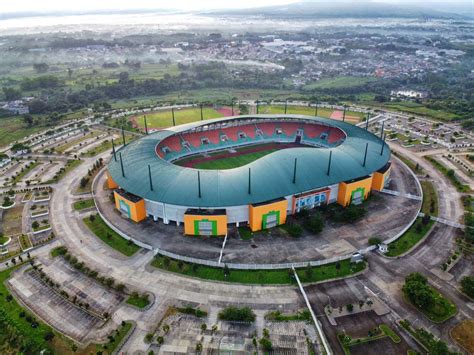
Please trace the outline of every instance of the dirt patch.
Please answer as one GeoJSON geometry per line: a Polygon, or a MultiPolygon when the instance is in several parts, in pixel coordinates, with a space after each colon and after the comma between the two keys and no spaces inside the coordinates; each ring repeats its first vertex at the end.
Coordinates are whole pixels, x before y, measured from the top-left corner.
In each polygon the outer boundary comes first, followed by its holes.
{"type": "Polygon", "coordinates": [[[470,319],[471,320],[466,320],[460,323],[453,328],[451,332],[451,336],[455,341],[458,344],[462,347],[469,353],[474,354],[474,320],[470,319]]]}

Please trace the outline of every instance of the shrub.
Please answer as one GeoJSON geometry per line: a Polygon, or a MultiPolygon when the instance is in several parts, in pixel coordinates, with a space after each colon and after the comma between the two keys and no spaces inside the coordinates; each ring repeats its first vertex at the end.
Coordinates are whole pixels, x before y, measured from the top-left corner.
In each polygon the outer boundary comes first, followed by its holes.
{"type": "Polygon", "coordinates": [[[377,245],[381,244],[382,240],[376,237],[371,237],[370,239],[369,237],[368,243],[369,241],[369,245],[374,246],[372,245],[377,245]]]}
{"type": "Polygon", "coordinates": [[[474,276],[464,276],[461,281],[461,285],[462,291],[468,295],[469,297],[474,298],[474,276]]]}
{"type": "Polygon", "coordinates": [[[319,213],[317,213],[305,221],[304,225],[307,230],[314,234],[317,234],[321,232],[324,228],[324,221],[322,217],[319,213]]]}
{"type": "Polygon", "coordinates": [[[265,338],[261,338],[259,342],[264,351],[271,351],[273,348],[272,342],[267,338],[263,337],[265,338]]]}
{"type": "Polygon", "coordinates": [[[249,307],[237,308],[239,307],[230,306],[228,307],[223,309],[223,310],[219,312],[218,316],[220,320],[233,321],[250,322],[254,322],[255,320],[255,315],[249,307]]]}

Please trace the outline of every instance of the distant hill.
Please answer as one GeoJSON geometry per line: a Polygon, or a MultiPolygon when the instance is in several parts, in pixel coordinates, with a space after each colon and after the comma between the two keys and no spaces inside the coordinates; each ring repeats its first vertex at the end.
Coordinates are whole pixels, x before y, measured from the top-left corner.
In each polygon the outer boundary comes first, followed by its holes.
{"type": "Polygon", "coordinates": [[[341,18],[420,18],[447,19],[467,19],[470,17],[463,14],[435,10],[432,8],[403,4],[397,5],[378,2],[366,1],[358,1],[336,0],[330,1],[325,0],[321,1],[306,1],[285,5],[243,9],[223,10],[208,12],[205,14],[212,15],[221,15],[223,14],[241,16],[260,16],[280,18],[332,18],[336,17],[341,18]]]}

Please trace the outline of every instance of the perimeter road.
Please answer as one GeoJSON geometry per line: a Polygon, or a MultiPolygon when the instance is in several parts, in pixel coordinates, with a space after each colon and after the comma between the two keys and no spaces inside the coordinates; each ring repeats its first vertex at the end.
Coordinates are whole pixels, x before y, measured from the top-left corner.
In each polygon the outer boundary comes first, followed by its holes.
{"type": "Polygon", "coordinates": [[[327,340],[320,324],[316,317],[315,313],[314,313],[308,298],[300,281],[296,271],[294,267],[292,267],[294,275],[307,306],[311,314],[313,321],[314,322],[320,338],[323,346],[327,355],[332,355],[333,353],[327,340]]]}

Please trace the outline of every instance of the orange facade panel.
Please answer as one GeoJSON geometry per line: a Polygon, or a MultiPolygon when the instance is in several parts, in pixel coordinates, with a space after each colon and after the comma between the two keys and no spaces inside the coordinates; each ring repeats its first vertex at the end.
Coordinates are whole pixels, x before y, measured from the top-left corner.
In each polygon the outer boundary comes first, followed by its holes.
{"type": "Polygon", "coordinates": [[[117,183],[113,180],[109,172],[107,170],[106,176],[107,174],[107,188],[110,189],[115,189],[119,187],[117,183]]]}
{"type": "Polygon", "coordinates": [[[390,174],[391,168],[389,164],[388,163],[388,167],[385,168],[378,171],[373,174],[372,189],[372,190],[381,191],[384,187],[387,180],[390,174]]]}
{"type": "Polygon", "coordinates": [[[287,214],[288,202],[285,198],[277,200],[257,204],[249,205],[249,226],[252,231],[257,231],[273,227],[277,225],[283,224],[286,222],[287,214]]]}
{"type": "Polygon", "coordinates": [[[132,196],[126,193],[122,193],[118,190],[114,191],[114,195],[116,207],[124,216],[136,222],[140,222],[146,218],[146,212],[145,203],[144,199],[140,198],[136,198],[136,196],[132,196]]]}
{"type": "Polygon", "coordinates": [[[190,214],[186,213],[184,216],[184,231],[186,235],[202,235],[223,236],[227,234],[227,214],[212,215],[203,213],[204,214],[190,214]]]}
{"type": "Polygon", "coordinates": [[[337,203],[345,207],[354,202],[361,201],[367,199],[370,193],[372,186],[372,176],[367,176],[367,177],[355,180],[343,182],[339,184],[337,203]]]}

